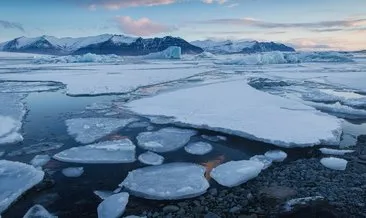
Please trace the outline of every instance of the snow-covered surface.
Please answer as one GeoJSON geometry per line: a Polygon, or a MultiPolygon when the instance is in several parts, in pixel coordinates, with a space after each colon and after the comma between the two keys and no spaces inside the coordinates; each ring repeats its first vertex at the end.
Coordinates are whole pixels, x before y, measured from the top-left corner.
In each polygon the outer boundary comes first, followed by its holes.
{"type": "Polygon", "coordinates": [[[355,152],[355,150],[341,150],[337,149],[323,148],[318,149],[322,152],[322,154],[330,155],[334,155],[341,156],[346,154],[355,152]]]}
{"type": "Polygon", "coordinates": [[[142,132],[137,136],[138,144],[141,148],[160,153],[164,152],[168,152],[172,151],[177,150],[187,144],[192,136],[196,135],[196,131],[192,130],[174,128],[169,126],[168,128],[164,128],[154,132],[142,132]]]}
{"type": "Polygon", "coordinates": [[[190,143],[184,147],[185,151],[188,153],[195,155],[204,155],[212,151],[212,149],[213,149],[211,144],[204,142],[197,142],[193,143],[190,143]]]}
{"type": "Polygon", "coordinates": [[[251,161],[257,161],[262,163],[263,165],[263,170],[266,169],[271,166],[273,161],[272,160],[272,159],[264,155],[256,155],[250,158],[251,161]]]}
{"type": "Polygon", "coordinates": [[[47,56],[35,57],[33,61],[33,63],[38,64],[56,64],[63,63],[61,64],[70,63],[118,63],[123,62],[123,58],[119,56],[115,55],[99,55],[88,53],[83,55],[78,55],[58,56],[47,56]]]}
{"type": "Polygon", "coordinates": [[[98,214],[98,218],[118,218],[122,216],[124,212],[128,202],[129,198],[129,194],[125,192],[124,192],[112,195],[99,204],[97,210],[98,214]]]}
{"type": "Polygon", "coordinates": [[[236,41],[228,40],[222,41],[208,40],[205,40],[201,41],[192,41],[191,44],[200,47],[206,51],[214,53],[235,53],[239,52],[243,50],[243,48],[252,47],[255,43],[255,41],[238,40],[236,41]]]}
{"type": "Polygon", "coordinates": [[[313,197],[308,197],[292,199],[288,201],[284,204],[284,207],[285,211],[291,211],[295,206],[300,205],[304,205],[310,202],[319,200],[323,200],[325,198],[322,196],[311,196],[313,197]]]}
{"type": "Polygon", "coordinates": [[[208,71],[207,67],[187,64],[176,64],[167,62],[153,64],[149,63],[129,64],[96,64],[92,65],[78,64],[64,64],[26,65],[25,68],[37,68],[37,71],[24,72],[15,74],[6,72],[0,74],[0,79],[8,80],[27,81],[53,81],[60,82],[66,85],[66,90],[69,95],[97,95],[104,94],[127,93],[135,90],[141,87],[173,81],[193,76],[193,75],[208,71]],[[52,73],[49,72],[52,67],[52,73]]]}
{"type": "Polygon", "coordinates": [[[70,148],[54,155],[53,158],[57,160],[65,162],[82,163],[130,163],[135,161],[135,152],[136,146],[128,139],[120,139],[122,140],[108,141],[88,145],[70,148]]]}
{"type": "Polygon", "coordinates": [[[227,187],[232,187],[237,186],[246,182],[258,176],[261,171],[264,167],[263,163],[256,161],[241,160],[243,161],[231,161],[220,165],[213,169],[210,174],[212,178],[220,184],[227,187]]]}
{"type": "Polygon", "coordinates": [[[66,168],[62,170],[62,174],[67,177],[75,178],[76,177],[80,177],[84,172],[84,171],[83,167],[69,167],[71,168],[66,168]]]}
{"type": "Polygon", "coordinates": [[[22,125],[22,121],[25,114],[25,107],[22,102],[22,99],[26,96],[22,94],[0,93],[0,102],[2,102],[0,109],[0,145],[2,144],[13,143],[18,142],[24,140],[20,132],[22,125]]]}
{"type": "Polygon", "coordinates": [[[37,169],[30,165],[18,162],[14,162],[5,160],[0,160],[0,215],[25,192],[33,187],[43,180],[44,176],[44,171],[37,169]]]}
{"type": "Polygon", "coordinates": [[[175,118],[175,121],[197,127],[210,129],[270,143],[284,147],[302,147],[311,146],[322,143],[327,144],[338,144],[342,130],[341,127],[341,121],[335,117],[329,116],[299,102],[272,95],[255,89],[248,85],[246,80],[238,80],[184,89],[163,94],[130,102],[126,106],[137,113],[147,115],[162,115],[175,118]]]}
{"type": "Polygon", "coordinates": [[[30,164],[34,166],[35,167],[42,167],[48,163],[50,161],[51,157],[48,155],[36,155],[30,162],[30,164]]]}
{"type": "Polygon", "coordinates": [[[287,153],[283,152],[285,151],[277,150],[270,150],[272,151],[268,151],[263,155],[268,158],[274,162],[280,162],[284,161],[287,157],[287,153]]]}
{"type": "Polygon", "coordinates": [[[348,161],[344,159],[332,157],[328,157],[326,158],[322,158],[320,161],[322,165],[330,169],[337,170],[345,170],[347,166],[348,161]]]}
{"type": "Polygon", "coordinates": [[[181,48],[177,46],[171,46],[166,49],[160,52],[152,53],[151,53],[147,55],[143,56],[143,58],[150,59],[181,59],[182,51],[181,53],[181,48]]]}
{"type": "Polygon", "coordinates": [[[98,190],[94,191],[94,194],[98,196],[101,200],[104,200],[114,194],[112,191],[111,191],[98,190]]]}
{"type": "Polygon", "coordinates": [[[76,118],[74,119],[70,119],[65,121],[67,128],[69,134],[75,137],[75,140],[79,142],[84,144],[91,143],[97,140],[126,126],[130,123],[137,120],[133,118],[127,119],[105,118],[76,118]]]}
{"type": "Polygon", "coordinates": [[[138,160],[142,163],[149,165],[161,165],[164,161],[164,157],[160,155],[150,151],[146,151],[148,152],[143,153],[138,156],[138,160]]]}
{"type": "Polygon", "coordinates": [[[57,218],[57,216],[54,216],[47,211],[42,205],[37,204],[30,208],[27,212],[23,217],[24,218],[57,218]]]}
{"type": "Polygon", "coordinates": [[[148,199],[165,200],[172,200],[196,197],[202,194],[204,194],[209,187],[209,184],[204,176],[205,168],[199,165],[188,163],[170,163],[157,166],[151,166],[135,170],[129,173],[126,179],[120,185],[128,189],[131,194],[148,199]]]}

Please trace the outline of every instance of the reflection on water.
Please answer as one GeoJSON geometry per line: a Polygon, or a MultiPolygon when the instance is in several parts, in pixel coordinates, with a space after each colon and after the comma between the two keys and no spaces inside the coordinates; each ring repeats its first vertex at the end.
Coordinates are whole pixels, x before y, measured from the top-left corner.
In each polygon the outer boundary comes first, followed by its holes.
{"type": "Polygon", "coordinates": [[[210,160],[206,162],[201,163],[201,165],[202,165],[206,168],[205,177],[209,182],[211,178],[210,174],[213,169],[214,168],[224,162],[225,158],[225,156],[223,155],[221,155],[216,158],[217,159],[210,160]]]}

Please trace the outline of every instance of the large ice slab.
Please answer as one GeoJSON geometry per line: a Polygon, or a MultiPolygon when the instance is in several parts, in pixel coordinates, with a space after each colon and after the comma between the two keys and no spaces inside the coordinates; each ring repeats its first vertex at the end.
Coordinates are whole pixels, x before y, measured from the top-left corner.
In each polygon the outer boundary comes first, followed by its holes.
{"type": "Polygon", "coordinates": [[[258,176],[261,171],[264,167],[263,163],[256,161],[241,160],[243,161],[231,161],[220,165],[213,169],[210,174],[211,177],[220,184],[227,187],[232,187],[237,186],[246,182],[258,176]]]}
{"type": "Polygon", "coordinates": [[[238,80],[184,89],[162,94],[152,97],[133,101],[127,104],[129,108],[138,113],[146,115],[163,115],[169,117],[174,117],[176,122],[180,122],[195,127],[204,128],[236,135],[269,143],[284,147],[301,147],[312,146],[318,144],[338,144],[342,130],[340,120],[336,118],[320,112],[299,102],[276,96],[257,90],[248,85],[246,80],[238,80]]]}
{"type": "Polygon", "coordinates": [[[20,81],[0,81],[0,93],[24,93],[37,92],[50,91],[54,91],[59,89],[63,87],[64,86],[60,83],[50,82],[38,82],[30,81],[26,82],[20,81]]]}
{"type": "Polygon", "coordinates": [[[341,150],[337,149],[323,148],[318,149],[322,152],[322,154],[332,155],[336,155],[341,156],[346,154],[355,152],[355,150],[341,150]]]}
{"type": "Polygon", "coordinates": [[[319,110],[337,115],[339,117],[351,119],[365,119],[366,117],[366,110],[357,109],[350,107],[346,105],[343,105],[338,102],[333,104],[327,104],[321,103],[307,102],[306,104],[315,108],[319,110]]]}
{"type": "Polygon", "coordinates": [[[101,138],[122,128],[126,126],[130,123],[137,120],[133,118],[127,119],[105,118],[76,118],[74,119],[70,119],[65,121],[67,126],[68,133],[73,136],[74,136],[76,141],[84,144],[91,143],[101,138]]]}
{"type": "Polygon", "coordinates": [[[135,170],[129,173],[127,177],[120,185],[128,189],[131,194],[148,199],[163,200],[174,200],[195,197],[205,193],[210,186],[204,176],[205,168],[196,164],[188,163],[170,163],[157,166],[151,166],[135,170]]]}
{"type": "Polygon", "coordinates": [[[138,160],[142,163],[150,165],[161,165],[164,161],[164,157],[153,152],[149,151],[148,151],[144,153],[143,153],[138,156],[138,160]]]}
{"type": "Polygon", "coordinates": [[[130,163],[135,161],[135,152],[136,146],[128,139],[120,139],[122,140],[108,141],[78,147],[74,147],[63,151],[54,155],[53,158],[57,160],[65,162],[80,163],[130,163]]]}
{"type": "Polygon", "coordinates": [[[212,149],[213,149],[211,144],[204,142],[198,142],[194,143],[190,143],[184,147],[185,151],[188,153],[195,155],[204,155],[212,151],[212,149]]]}
{"type": "Polygon", "coordinates": [[[337,170],[341,170],[341,171],[346,169],[348,161],[344,159],[340,158],[330,157],[326,158],[322,158],[320,161],[322,165],[330,169],[337,170]]]}
{"type": "Polygon", "coordinates": [[[56,218],[58,217],[54,216],[47,211],[42,205],[37,204],[30,208],[27,212],[23,217],[24,218],[56,218]]]}
{"type": "Polygon", "coordinates": [[[25,96],[24,94],[0,93],[0,102],[2,102],[0,109],[0,144],[15,143],[23,140],[23,136],[19,133],[21,129],[22,125],[22,121],[25,114],[25,107],[22,102],[22,101],[25,96]]]}
{"type": "Polygon", "coordinates": [[[18,162],[14,162],[5,160],[0,160],[0,214],[3,212],[24,193],[43,180],[44,176],[44,171],[34,168],[33,166],[18,162]]]}
{"type": "Polygon", "coordinates": [[[189,142],[190,138],[196,134],[196,131],[192,130],[174,128],[169,126],[168,128],[164,128],[154,132],[145,132],[141,133],[137,136],[138,144],[141,147],[148,150],[156,152],[168,152],[176,150],[182,147],[189,142]]]}
{"type": "Polygon", "coordinates": [[[117,218],[121,217],[124,212],[129,199],[129,194],[125,192],[120,193],[112,195],[99,204],[97,210],[98,214],[98,218],[117,218]]]}
{"type": "Polygon", "coordinates": [[[264,155],[256,155],[250,158],[251,161],[257,161],[262,163],[263,165],[263,170],[266,169],[271,166],[273,161],[272,160],[272,159],[267,157],[264,155]]]}

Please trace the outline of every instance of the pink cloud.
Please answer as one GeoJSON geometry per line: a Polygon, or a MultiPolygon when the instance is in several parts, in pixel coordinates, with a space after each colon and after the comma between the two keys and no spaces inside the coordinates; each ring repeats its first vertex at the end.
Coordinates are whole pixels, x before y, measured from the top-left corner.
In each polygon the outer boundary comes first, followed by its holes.
{"type": "Polygon", "coordinates": [[[176,28],[171,26],[161,24],[154,22],[147,18],[142,18],[135,20],[132,18],[128,16],[117,16],[116,19],[117,22],[119,27],[124,33],[133,35],[138,36],[147,36],[174,31],[176,30],[176,28]]]}
{"type": "Polygon", "coordinates": [[[134,7],[144,6],[148,6],[165,5],[175,3],[176,0],[91,0],[87,3],[89,3],[89,7],[93,8],[91,9],[96,9],[96,7],[103,7],[110,10],[117,10],[121,8],[134,7]]]}

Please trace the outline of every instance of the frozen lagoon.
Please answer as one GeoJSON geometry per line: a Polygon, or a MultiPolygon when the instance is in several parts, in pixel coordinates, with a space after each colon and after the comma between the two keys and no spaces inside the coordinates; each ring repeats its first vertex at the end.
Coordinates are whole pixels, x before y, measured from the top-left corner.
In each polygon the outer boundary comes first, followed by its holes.
{"type": "MultiPolygon", "coordinates": [[[[28,112],[25,117],[21,132],[24,137],[23,143],[1,145],[0,151],[6,151],[2,159],[17,160],[27,163],[37,154],[47,154],[51,156],[64,150],[82,145],[74,140],[67,132],[64,122],[68,119],[81,118],[102,117],[109,112],[113,113],[110,117],[122,119],[129,118],[131,114],[124,106],[124,102],[129,100],[142,99],[147,96],[153,96],[162,92],[173,92],[185,89],[189,87],[197,87],[216,83],[219,84],[224,80],[260,76],[252,73],[256,66],[230,66],[230,73],[227,66],[220,66],[222,72],[199,75],[192,78],[182,78],[177,81],[156,85],[150,84],[136,92],[131,90],[127,94],[92,97],[69,97],[65,95],[65,89],[55,90],[48,92],[32,92],[24,99],[28,112]],[[11,152],[40,143],[50,141],[64,144],[64,146],[51,150],[42,151],[32,154],[23,153],[15,156],[8,156],[11,152]],[[113,103],[110,107],[86,110],[87,106],[102,102],[113,103]],[[235,72],[231,69],[237,69],[239,72],[235,72]],[[249,70],[245,73],[239,71],[249,70]]],[[[93,190],[114,190],[120,182],[126,178],[127,173],[145,166],[138,162],[122,164],[106,165],[101,164],[92,165],[64,163],[52,160],[43,168],[56,182],[55,186],[44,193],[31,193],[27,199],[21,199],[9,209],[6,215],[15,217],[23,215],[33,204],[30,199],[41,199],[45,196],[60,196],[51,201],[47,209],[54,214],[66,212],[77,215],[82,211],[95,215],[97,206],[101,202],[93,195],[93,190]],[[84,167],[85,173],[82,177],[71,180],[63,176],[61,170],[65,168],[78,166],[84,167]]],[[[213,145],[213,151],[203,156],[195,156],[187,154],[183,148],[164,154],[166,164],[180,161],[195,163],[204,165],[209,162],[216,161],[219,157],[224,156],[223,162],[243,160],[248,160],[251,156],[263,154],[267,151],[277,148],[268,144],[239,137],[223,134],[228,140],[214,142],[203,140],[213,145]]],[[[137,116],[141,121],[149,123],[155,130],[148,130],[145,124],[136,128],[126,127],[96,140],[117,140],[128,137],[137,145],[136,137],[140,132],[155,131],[168,127],[180,128],[180,124],[163,123],[163,124],[150,123],[149,119],[137,116]]],[[[198,74],[213,70],[204,62],[166,61],[158,61],[151,61],[150,67],[162,70],[168,70],[175,65],[183,70],[201,64],[198,74]]],[[[71,80],[73,75],[69,70],[75,68],[82,70],[93,68],[101,71],[104,65],[92,64],[74,64],[72,65],[44,65],[44,71],[57,71],[68,71],[71,80]]],[[[271,71],[273,76],[278,76],[276,72],[284,69],[288,71],[301,69],[296,65],[284,68],[281,64],[277,66],[261,66],[264,75],[270,77],[271,71]]],[[[218,136],[223,133],[202,129],[195,130],[199,133],[190,139],[192,143],[202,141],[202,135],[218,136]]],[[[299,157],[305,157],[307,149],[285,149],[289,156],[287,162],[299,157]]],[[[355,137],[357,128],[365,128],[365,126],[346,122],[347,129],[351,126],[350,136],[355,137]]],[[[20,80],[28,80],[33,77],[27,75],[38,74],[30,69],[29,73],[12,75],[20,80]]],[[[141,205],[145,204],[154,205],[154,201],[146,201],[139,199],[131,199],[136,204],[141,205]]],[[[149,62],[144,66],[139,65],[138,71],[149,71],[149,62]]],[[[110,71],[99,73],[108,77],[108,72],[115,77],[116,70],[110,71]]],[[[137,146],[136,151],[136,157],[146,151],[137,146]]],[[[309,71],[321,65],[308,64],[309,71]]],[[[1,70],[0,77],[6,79],[7,73],[1,70]]],[[[133,213],[127,204],[126,215],[133,213]]],[[[303,72],[296,76],[306,77],[307,73],[303,72]]],[[[312,75],[308,80],[314,80],[318,75],[312,75]]],[[[340,65],[355,68],[357,67],[350,64],[340,65]]],[[[129,65],[124,68],[132,68],[137,66],[129,65]]],[[[322,72],[328,76],[333,72],[322,72]]],[[[211,179],[210,184],[216,185],[211,179]]],[[[287,74],[286,79],[292,79],[287,74]]],[[[92,92],[93,96],[99,92],[92,92]]],[[[112,68],[118,69],[118,65],[112,68]]]]}

